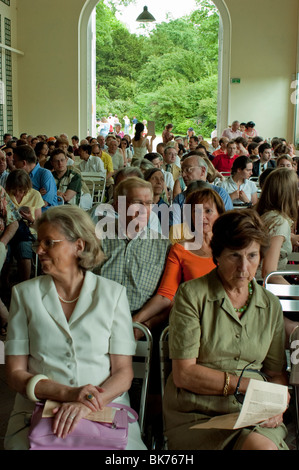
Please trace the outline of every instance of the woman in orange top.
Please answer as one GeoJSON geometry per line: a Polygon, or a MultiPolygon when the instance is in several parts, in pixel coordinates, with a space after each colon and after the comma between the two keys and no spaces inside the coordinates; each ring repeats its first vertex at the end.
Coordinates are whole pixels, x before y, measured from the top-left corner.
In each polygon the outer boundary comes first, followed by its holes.
{"type": "Polygon", "coordinates": [[[194,231],[194,227],[191,227],[194,235],[193,239],[188,238],[172,246],[169,253],[161,282],[156,295],[149,300],[138,313],[133,316],[133,321],[144,323],[150,328],[163,321],[167,318],[175,295],[180,284],[189,280],[200,277],[208,273],[215,268],[210,247],[210,242],[212,235],[212,228],[215,221],[225,210],[224,204],[220,196],[213,190],[209,188],[204,188],[193,192],[186,198],[186,204],[191,206],[191,214],[192,224],[197,228],[196,219],[196,209],[198,205],[202,205],[202,230],[194,231]],[[200,239],[200,243],[196,242],[200,239]]]}

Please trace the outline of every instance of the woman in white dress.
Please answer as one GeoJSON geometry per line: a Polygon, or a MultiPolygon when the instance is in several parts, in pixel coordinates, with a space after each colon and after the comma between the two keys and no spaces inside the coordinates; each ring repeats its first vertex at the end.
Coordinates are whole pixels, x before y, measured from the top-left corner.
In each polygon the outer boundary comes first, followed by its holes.
{"type": "MultiPolygon", "coordinates": [[[[9,421],[4,447],[9,450],[24,450],[29,448],[27,421],[35,406],[35,401],[53,400],[60,403],[54,410],[53,431],[58,437],[65,437],[72,432],[79,420],[87,416],[90,412],[99,410],[112,401],[129,405],[128,392],[133,376],[131,356],[135,353],[135,343],[133,335],[132,320],[124,287],[114,282],[93,274],[90,270],[103,261],[103,254],[94,231],[94,225],[87,213],[75,206],[61,206],[45,212],[38,222],[38,234],[35,249],[38,255],[44,275],[15,286],[13,290],[8,327],[6,350],[7,377],[9,386],[17,392],[14,408],[9,421]]],[[[129,424],[128,450],[145,449],[138,424],[129,424]]]]}
{"type": "Polygon", "coordinates": [[[150,141],[146,136],[143,137],[144,128],[144,124],[140,122],[136,124],[135,129],[135,134],[132,140],[132,143],[134,151],[133,160],[137,159],[139,160],[143,158],[147,153],[151,153],[152,152],[153,142],[156,136],[151,136],[151,137],[150,141]]]}

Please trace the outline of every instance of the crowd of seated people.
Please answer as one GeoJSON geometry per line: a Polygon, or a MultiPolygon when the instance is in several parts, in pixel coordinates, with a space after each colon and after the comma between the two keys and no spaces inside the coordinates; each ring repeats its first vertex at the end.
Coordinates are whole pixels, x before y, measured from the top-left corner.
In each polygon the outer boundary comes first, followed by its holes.
{"type": "MultiPolygon", "coordinates": [[[[208,142],[189,129],[185,136],[176,135],[173,127],[167,127],[162,140],[144,134],[144,123],[136,123],[134,136],[112,133],[81,139],[75,135],[70,139],[65,133],[52,137],[41,135],[35,137],[22,133],[19,139],[6,135],[0,153],[1,216],[0,235],[0,261],[2,286],[9,279],[7,273],[14,259],[18,262],[18,283],[28,279],[28,290],[37,288],[33,284],[33,253],[38,252],[42,274],[49,272],[53,278],[62,308],[60,313],[70,321],[71,314],[70,303],[79,304],[80,294],[87,271],[72,258],[76,251],[84,253],[87,242],[82,236],[68,235],[65,226],[48,231],[55,223],[50,215],[52,208],[63,225],[63,214],[75,207],[74,215],[87,219],[93,224],[95,241],[100,245],[99,262],[91,263],[88,270],[101,277],[126,288],[126,329],[128,311],[133,321],[141,322],[151,330],[154,340],[154,369],[159,367],[156,356],[160,332],[169,324],[173,372],[167,385],[166,432],[171,449],[235,448],[252,449],[284,448],[285,430],[281,415],[258,428],[253,436],[248,432],[218,435],[213,442],[213,431],[196,433],[190,438],[187,428],[193,419],[189,410],[189,399],[197,405],[198,421],[226,409],[223,400],[234,398],[235,376],[246,363],[245,355],[239,358],[240,367],[234,368],[229,355],[220,363],[215,364],[199,338],[206,340],[220,308],[215,299],[226,298],[228,308],[242,330],[243,315],[251,316],[252,329],[256,323],[254,316],[254,302],[261,298],[273,305],[271,322],[281,328],[285,321],[273,296],[266,294],[261,284],[268,273],[286,265],[289,254],[299,246],[297,231],[298,213],[298,181],[296,153],[293,145],[282,138],[274,137],[270,143],[259,136],[252,120],[242,126],[236,120],[222,134],[208,142]],[[101,204],[82,204],[89,190],[84,181],[84,172],[104,174],[106,179],[105,198],[101,204]],[[66,241],[73,265],[61,265],[61,245],[66,241]],[[76,289],[71,289],[63,276],[75,272],[76,289]],[[206,302],[210,302],[211,318],[201,320],[206,302]],[[237,258],[249,258],[249,251],[254,261],[238,264],[237,258]],[[232,277],[244,269],[243,282],[232,277]],[[203,308],[199,315],[194,314],[196,301],[203,308]],[[182,391],[182,401],[175,404],[175,395],[182,391]],[[229,240],[230,230],[235,232],[230,245],[229,240]],[[244,239],[238,244],[238,229],[244,239]],[[207,297],[202,292],[201,285],[208,290],[207,297]],[[235,253],[234,262],[227,256],[235,253]],[[214,284],[219,287],[219,296],[215,291],[214,284]],[[196,330],[197,342],[192,336],[196,330]],[[182,430],[185,438],[179,439],[182,430]]],[[[5,336],[7,328],[9,382],[17,392],[24,392],[24,378],[28,376],[27,364],[22,363],[22,375],[13,355],[31,355],[16,344],[23,336],[17,321],[17,287],[12,295],[12,324],[10,328],[8,311],[11,293],[7,284],[7,294],[0,303],[1,332],[5,336]]],[[[281,354],[283,333],[291,339],[299,322],[286,320],[284,330],[277,333],[269,322],[267,340],[256,360],[259,367],[275,382],[286,384],[281,354]]],[[[39,381],[35,392],[46,398],[59,397],[58,389],[39,381]]],[[[83,403],[78,393],[74,393],[74,402],[79,405],[72,409],[76,416],[83,417],[89,404],[83,403]]],[[[159,375],[154,371],[151,377],[151,393],[159,394],[159,375]]],[[[24,443],[8,439],[7,448],[27,448],[24,443]]],[[[110,360],[115,374],[119,365],[113,354],[122,354],[116,347],[110,360]]],[[[244,394],[249,383],[245,373],[241,388],[244,394]]],[[[131,387],[128,379],[124,388],[116,387],[123,394],[131,387]]],[[[8,429],[15,431],[20,424],[12,420],[8,429]]],[[[133,332],[137,341],[142,335],[139,330],[133,332]]],[[[128,343],[124,353],[130,355],[131,347],[128,343]]],[[[230,340],[228,336],[226,345],[219,345],[229,349],[230,340]]],[[[231,328],[229,322],[224,321],[223,328],[231,328]]],[[[129,360],[124,361],[124,366],[129,371],[129,360]]],[[[135,441],[136,448],[142,448],[140,442],[135,441]]],[[[63,429],[67,435],[71,428],[63,429]]],[[[281,282],[281,277],[272,282],[281,282]]]]}

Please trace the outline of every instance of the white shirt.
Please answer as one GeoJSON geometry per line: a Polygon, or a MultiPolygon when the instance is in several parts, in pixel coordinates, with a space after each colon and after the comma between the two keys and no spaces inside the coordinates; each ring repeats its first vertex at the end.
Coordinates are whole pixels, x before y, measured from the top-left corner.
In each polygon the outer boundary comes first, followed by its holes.
{"type": "Polygon", "coordinates": [[[230,128],[226,129],[225,129],[222,134],[222,137],[226,137],[230,139],[228,140],[233,140],[239,137],[242,137],[242,132],[237,130],[238,131],[234,131],[230,128]]]}
{"type": "MultiPolygon", "coordinates": [[[[257,192],[257,188],[255,183],[253,181],[246,179],[243,184],[240,185],[240,189],[244,192],[246,196],[249,200],[251,203],[252,194],[254,194],[257,192]]],[[[238,186],[236,182],[233,180],[231,176],[230,177],[226,179],[227,180],[221,182],[220,186],[223,188],[230,194],[238,190],[238,186]]],[[[232,202],[235,203],[242,203],[241,199],[237,199],[232,202]]]]}
{"type": "Polygon", "coordinates": [[[162,168],[160,168],[160,171],[163,173],[165,182],[168,189],[170,189],[172,191],[174,186],[174,182],[173,175],[168,171],[166,171],[162,168]]]}
{"type": "Polygon", "coordinates": [[[100,157],[90,155],[87,161],[82,160],[79,166],[81,172],[88,172],[105,173],[104,165],[100,157]]]}
{"type": "MultiPolygon", "coordinates": [[[[86,384],[99,385],[110,376],[110,354],[131,356],[135,354],[136,344],[133,333],[132,320],[125,288],[117,283],[87,271],[77,304],[69,321],[67,321],[60,303],[53,279],[48,275],[37,277],[13,287],[10,314],[10,326],[5,346],[7,354],[18,355],[28,355],[28,371],[34,374],[43,374],[64,385],[79,387],[86,384]]],[[[32,413],[35,404],[17,392],[14,408],[16,417],[10,419],[7,435],[7,449],[25,449],[28,444],[27,434],[29,428],[24,428],[24,412],[32,413]]],[[[128,449],[144,450],[144,445],[141,440],[139,426],[132,422],[129,427],[128,449]]],[[[112,401],[129,405],[128,394],[126,392],[112,401]]]]}

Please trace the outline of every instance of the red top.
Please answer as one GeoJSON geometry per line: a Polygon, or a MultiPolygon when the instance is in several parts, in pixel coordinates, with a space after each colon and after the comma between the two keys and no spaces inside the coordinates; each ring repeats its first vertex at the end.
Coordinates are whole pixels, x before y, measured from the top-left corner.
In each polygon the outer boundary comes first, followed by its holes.
{"type": "Polygon", "coordinates": [[[235,155],[232,157],[230,157],[226,154],[222,153],[214,158],[212,161],[212,163],[216,169],[220,172],[225,172],[230,173],[231,171],[232,166],[235,160],[240,155],[235,155]]]}
{"type": "Polygon", "coordinates": [[[159,287],[157,293],[158,294],[173,300],[174,297],[181,283],[203,276],[211,271],[215,268],[215,265],[212,258],[201,257],[187,250],[180,244],[176,243],[170,249],[162,279],[159,287]]]}
{"type": "Polygon", "coordinates": [[[226,154],[226,152],[223,152],[223,150],[221,148],[217,150],[212,153],[212,155],[216,157],[217,156],[221,154],[224,155],[222,154],[226,154]]]}

